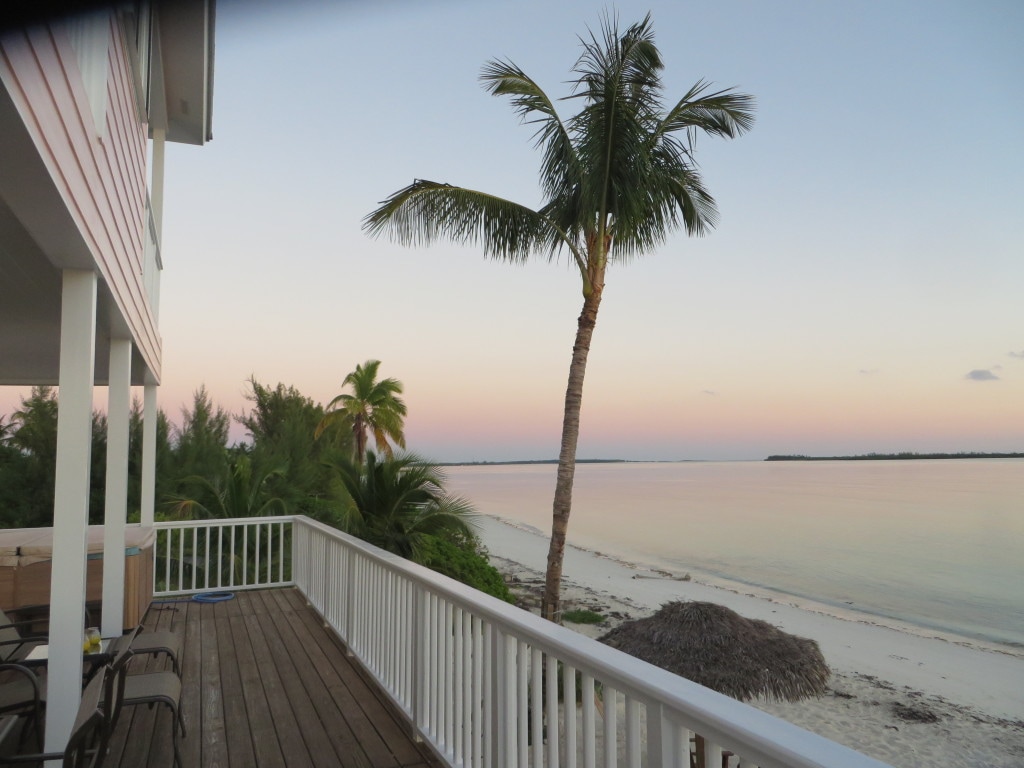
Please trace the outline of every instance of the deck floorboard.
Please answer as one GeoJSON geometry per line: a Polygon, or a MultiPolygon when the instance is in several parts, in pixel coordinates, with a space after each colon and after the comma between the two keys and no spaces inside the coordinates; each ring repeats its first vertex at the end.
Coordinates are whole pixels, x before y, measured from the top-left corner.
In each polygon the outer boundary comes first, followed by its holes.
{"type": "MultiPolygon", "coordinates": [[[[411,739],[409,726],[397,716],[385,697],[295,589],[275,589],[236,593],[234,599],[219,603],[155,602],[143,619],[146,630],[173,630],[184,634],[181,663],[183,684],[182,707],[187,733],[180,743],[184,768],[277,768],[281,766],[343,766],[347,768],[440,768],[429,749],[411,739]]],[[[106,765],[127,768],[169,768],[173,766],[172,723],[168,707],[125,707],[112,739],[106,765]]],[[[171,668],[166,657],[139,657],[133,660],[130,674],[171,668]]]]}

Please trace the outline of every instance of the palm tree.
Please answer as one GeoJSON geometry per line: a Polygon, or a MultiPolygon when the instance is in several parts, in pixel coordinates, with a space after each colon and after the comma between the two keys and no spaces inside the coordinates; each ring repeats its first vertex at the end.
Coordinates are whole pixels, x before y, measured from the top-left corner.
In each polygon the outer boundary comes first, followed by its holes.
{"type": "Polygon", "coordinates": [[[343,393],[332,399],[326,408],[327,412],[316,428],[315,437],[319,438],[325,429],[339,421],[350,423],[355,441],[356,462],[361,465],[366,454],[367,432],[372,432],[378,450],[390,457],[393,453],[389,440],[404,448],[404,421],[407,411],[404,401],[397,396],[403,392],[403,384],[392,377],[377,382],[377,376],[380,360],[368,360],[346,376],[341,387],[352,386],[352,394],[343,393]]]}
{"type": "MultiPolygon", "coordinates": [[[[191,491],[171,496],[166,500],[167,518],[175,520],[215,519],[224,520],[254,518],[288,514],[288,508],[284,501],[271,493],[267,485],[271,479],[282,474],[284,470],[276,469],[265,472],[254,470],[248,455],[241,455],[229,463],[227,470],[213,477],[191,476],[179,481],[191,491]]],[[[197,568],[196,553],[220,550],[220,554],[208,560],[211,565],[216,561],[221,563],[220,584],[229,583],[229,575],[233,573],[234,582],[243,583],[247,575],[268,580],[273,571],[272,558],[261,561],[255,555],[262,539],[258,524],[253,537],[245,542],[242,550],[234,550],[234,536],[225,536],[215,528],[194,530],[192,538],[179,533],[180,554],[175,569],[197,568]]],[[[280,537],[291,534],[277,532],[267,526],[262,543],[265,553],[274,552],[275,538],[282,547],[280,537]]],[[[171,553],[174,535],[170,529],[162,532],[166,538],[157,542],[157,551],[171,553]]]]}
{"type": "Polygon", "coordinates": [[[339,477],[351,502],[346,529],[376,546],[417,562],[428,537],[454,534],[469,538],[472,534],[470,524],[472,509],[464,499],[449,495],[444,488],[445,477],[437,466],[426,462],[413,454],[404,454],[379,460],[374,451],[368,451],[364,465],[346,464],[338,465],[339,477]]]}
{"type": "Polygon", "coordinates": [[[270,479],[283,473],[281,469],[255,473],[248,457],[243,455],[232,461],[224,475],[211,478],[203,476],[189,476],[180,482],[195,488],[196,492],[179,494],[169,498],[167,505],[169,519],[184,520],[217,518],[224,519],[259,517],[287,513],[287,508],[283,500],[269,494],[267,486],[270,479]]]}
{"type": "Polygon", "coordinates": [[[698,131],[732,139],[753,125],[753,98],[730,90],[714,91],[700,80],[676,103],[664,111],[660,75],[663,65],[648,16],[619,35],[617,19],[605,16],[600,38],[591,32],[573,69],[576,77],[570,99],[579,99],[580,111],[563,122],[547,94],[510,60],[487,62],[480,78],[492,95],[508,96],[520,119],[536,126],[535,139],[543,154],[539,179],[547,201],[537,210],[493,195],[422,179],[393,194],[364,220],[364,229],[374,237],[386,231],[402,245],[426,245],[443,236],[457,242],[480,245],[489,257],[517,264],[535,256],[551,260],[566,251],[582,277],[583,307],[578,322],[567,385],[542,615],[558,621],[562,562],[571,502],[584,375],[609,261],[625,263],[665,242],[668,233],[682,226],[691,235],[702,235],[715,224],[718,210],[697,169],[693,154],[698,131]]]}

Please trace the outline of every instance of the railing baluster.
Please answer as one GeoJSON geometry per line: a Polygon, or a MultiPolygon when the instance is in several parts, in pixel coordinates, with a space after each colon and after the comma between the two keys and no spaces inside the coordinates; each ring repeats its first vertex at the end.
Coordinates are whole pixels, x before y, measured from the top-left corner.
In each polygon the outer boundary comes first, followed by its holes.
{"type": "Polygon", "coordinates": [[[205,531],[204,540],[204,572],[205,576],[204,583],[204,589],[210,589],[210,556],[211,536],[212,528],[208,526],[203,530],[205,531]]]}
{"type": "Polygon", "coordinates": [[[448,600],[444,600],[444,617],[443,630],[444,636],[443,677],[440,682],[444,690],[444,706],[443,710],[444,724],[444,745],[446,754],[452,754],[454,732],[453,701],[454,699],[452,685],[454,654],[452,633],[453,619],[453,604],[448,600]]]}
{"type": "Polygon", "coordinates": [[[548,748],[548,767],[557,768],[560,764],[559,694],[559,663],[555,657],[549,654],[545,658],[546,696],[547,700],[546,709],[547,738],[548,748]]]}
{"type": "Polygon", "coordinates": [[[530,693],[531,735],[533,759],[534,766],[541,766],[543,762],[543,723],[544,719],[543,698],[543,654],[538,648],[534,647],[531,653],[530,693]]]}
{"type": "Polygon", "coordinates": [[[253,583],[257,585],[261,583],[260,577],[260,573],[262,569],[261,550],[261,539],[262,525],[256,524],[254,527],[255,545],[254,568],[254,576],[253,583]]]}
{"type": "Polygon", "coordinates": [[[641,760],[640,717],[640,704],[633,696],[627,696],[626,701],[626,763],[631,768],[640,768],[641,760]]]}
{"type": "Polygon", "coordinates": [[[474,616],[473,621],[473,681],[472,690],[473,712],[473,732],[472,765],[476,768],[483,768],[483,735],[484,725],[483,702],[486,695],[484,687],[484,630],[482,620],[474,616]]]}
{"type": "Polygon", "coordinates": [[[499,722],[504,724],[498,765],[510,767],[517,763],[517,748],[516,687],[516,658],[517,642],[514,636],[503,631],[500,634],[501,656],[499,670],[499,689],[497,693],[499,702],[499,722]]]}
{"type": "Polygon", "coordinates": [[[593,675],[584,673],[581,678],[581,706],[583,749],[583,763],[586,768],[595,768],[596,762],[596,737],[595,726],[596,722],[595,703],[595,687],[593,675]]]}
{"type": "Polygon", "coordinates": [[[173,554],[173,548],[172,544],[174,529],[166,529],[161,532],[165,534],[164,543],[165,574],[164,587],[167,592],[172,591],[171,572],[171,565],[173,554]]]}
{"type": "Polygon", "coordinates": [[[197,553],[198,527],[193,527],[192,530],[191,557],[191,589],[196,590],[197,566],[197,562],[198,558],[197,553]]]}
{"type": "Polygon", "coordinates": [[[452,628],[453,644],[452,648],[453,672],[453,680],[449,683],[453,689],[453,733],[452,754],[456,764],[461,764],[464,760],[464,751],[463,730],[464,698],[463,693],[464,679],[463,615],[463,611],[456,605],[453,609],[453,624],[452,628]]]}
{"type": "Polygon", "coordinates": [[[242,559],[241,572],[241,586],[249,586],[248,549],[248,538],[250,525],[246,524],[242,524],[242,540],[241,555],[242,559]]]}
{"type": "Polygon", "coordinates": [[[216,586],[219,587],[223,586],[224,581],[223,574],[223,541],[224,525],[217,525],[218,534],[217,557],[217,568],[216,575],[217,581],[216,586]]]}
{"type": "Polygon", "coordinates": [[[516,723],[518,764],[520,768],[527,768],[529,756],[529,739],[530,733],[528,728],[529,716],[528,676],[530,669],[530,650],[525,641],[520,640],[517,645],[516,668],[516,692],[517,712],[516,723]]]}
{"type": "Polygon", "coordinates": [[[482,641],[485,657],[482,673],[484,695],[482,708],[483,712],[482,731],[483,748],[482,750],[484,768],[496,768],[500,727],[497,708],[495,704],[497,697],[497,676],[498,672],[497,633],[492,622],[486,622],[482,641]]]}
{"type": "Polygon", "coordinates": [[[616,768],[617,764],[618,742],[617,724],[618,704],[618,695],[615,689],[605,683],[602,688],[602,697],[604,709],[603,728],[604,750],[604,768],[616,768]]]}
{"type": "Polygon", "coordinates": [[[283,583],[284,579],[285,552],[284,548],[285,534],[285,525],[283,522],[278,524],[278,544],[279,548],[278,555],[278,581],[283,583]]]}
{"type": "Polygon", "coordinates": [[[462,693],[463,763],[469,765],[473,764],[474,753],[473,742],[473,701],[472,697],[473,687],[474,638],[473,629],[473,618],[471,612],[466,611],[463,618],[463,649],[462,660],[463,664],[462,693]]]}
{"type": "Polygon", "coordinates": [[[178,590],[183,591],[184,587],[185,543],[185,531],[183,528],[179,533],[179,556],[178,560],[179,564],[178,571],[178,590]]]}
{"type": "Polygon", "coordinates": [[[236,525],[232,525],[230,529],[229,565],[229,586],[234,587],[235,585],[235,557],[236,525]]]}

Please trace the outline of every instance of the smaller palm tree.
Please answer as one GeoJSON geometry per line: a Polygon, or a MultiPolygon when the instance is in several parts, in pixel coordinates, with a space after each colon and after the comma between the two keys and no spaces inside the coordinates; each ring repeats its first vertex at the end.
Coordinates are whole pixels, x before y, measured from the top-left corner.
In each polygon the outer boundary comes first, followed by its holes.
{"type": "MultiPolygon", "coordinates": [[[[181,481],[192,492],[183,492],[168,498],[166,519],[179,520],[215,519],[223,520],[265,517],[288,514],[287,506],[283,500],[271,495],[267,485],[271,478],[283,475],[283,470],[275,469],[264,472],[254,472],[249,456],[242,455],[230,463],[227,473],[219,477],[190,476],[181,481]]],[[[220,580],[211,582],[216,584],[243,583],[248,576],[269,581],[273,570],[271,558],[260,560],[256,555],[260,535],[258,531],[245,543],[237,542],[212,528],[208,530],[196,530],[191,538],[179,532],[180,554],[171,562],[171,573],[176,576],[179,572],[201,574],[203,568],[212,567],[215,562],[221,562],[220,580]],[[210,548],[221,551],[217,557],[209,558],[210,548]]],[[[267,553],[274,551],[274,531],[268,528],[264,535],[263,545],[267,553]]],[[[158,551],[171,552],[175,550],[170,544],[173,533],[169,530],[162,533],[168,537],[165,543],[158,545],[158,551]]]]}
{"type": "Polygon", "coordinates": [[[472,536],[472,508],[466,500],[451,495],[444,489],[445,477],[438,467],[408,453],[380,459],[373,451],[368,451],[363,465],[347,463],[338,466],[340,480],[351,502],[345,522],[346,530],[381,548],[411,560],[418,561],[428,538],[456,534],[472,536]]]}
{"type": "Polygon", "coordinates": [[[169,519],[188,520],[214,518],[225,519],[259,517],[287,513],[286,504],[279,498],[269,496],[266,487],[270,478],[282,475],[282,470],[276,469],[254,475],[249,457],[241,456],[231,463],[225,477],[212,479],[201,476],[191,476],[181,481],[197,489],[197,493],[183,493],[170,497],[167,506],[169,519]]]}
{"type": "Polygon", "coordinates": [[[319,438],[325,429],[340,422],[350,424],[355,440],[356,462],[361,465],[366,454],[368,432],[372,432],[377,449],[390,458],[393,454],[389,440],[401,447],[405,448],[404,421],[407,411],[404,401],[399,396],[403,391],[403,384],[395,378],[389,378],[378,381],[377,376],[380,360],[368,360],[346,376],[341,387],[352,386],[352,393],[343,393],[332,399],[326,408],[327,412],[316,428],[315,438],[319,438]]]}

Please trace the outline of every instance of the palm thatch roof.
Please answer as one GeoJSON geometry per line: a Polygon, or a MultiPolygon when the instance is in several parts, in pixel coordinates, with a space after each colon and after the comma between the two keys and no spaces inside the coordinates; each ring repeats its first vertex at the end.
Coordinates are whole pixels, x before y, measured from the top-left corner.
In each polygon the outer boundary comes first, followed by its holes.
{"type": "Polygon", "coordinates": [[[830,671],[816,641],[786,633],[764,621],[745,618],[720,604],[694,602],[668,602],[653,616],[624,623],[603,636],[600,641],[650,663],[736,699],[747,700],[757,697],[791,701],[824,694],[830,671]]]}

